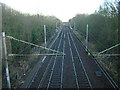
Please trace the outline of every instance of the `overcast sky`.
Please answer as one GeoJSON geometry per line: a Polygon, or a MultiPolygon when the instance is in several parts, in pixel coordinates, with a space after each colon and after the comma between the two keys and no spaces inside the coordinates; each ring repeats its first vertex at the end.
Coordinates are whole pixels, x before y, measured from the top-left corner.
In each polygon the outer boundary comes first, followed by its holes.
{"type": "Polygon", "coordinates": [[[79,13],[83,14],[81,13],[85,13],[89,14],[92,13],[97,9],[98,9],[101,4],[102,4],[104,0],[0,0],[0,2],[4,3],[11,7],[12,8],[13,8],[24,13],[38,14],[49,15],[53,15],[57,17],[58,18],[63,21],[67,21],[71,18],[75,16],[75,15],[79,13]]]}

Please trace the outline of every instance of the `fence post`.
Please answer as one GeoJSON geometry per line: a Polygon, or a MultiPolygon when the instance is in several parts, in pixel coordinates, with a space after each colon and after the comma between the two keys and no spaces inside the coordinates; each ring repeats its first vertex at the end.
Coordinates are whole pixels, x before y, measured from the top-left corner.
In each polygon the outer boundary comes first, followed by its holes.
{"type": "Polygon", "coordinates": [[[8,88],[11,88],[10,79],[8,66],[8,63],[7,58],[8,60],[7,55],[6,43],[5,38],[5,32],[2,32],[2,38],[3,44],[4,56],[6,67],[6,76],[8,88]]]}

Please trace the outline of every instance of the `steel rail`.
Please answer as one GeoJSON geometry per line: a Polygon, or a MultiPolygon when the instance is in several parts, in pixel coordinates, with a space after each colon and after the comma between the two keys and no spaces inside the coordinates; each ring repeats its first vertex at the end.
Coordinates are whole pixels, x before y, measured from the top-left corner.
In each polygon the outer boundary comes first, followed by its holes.
{"type": "Polygon", "coordinates": [[[74,71],[76,83],[78,90],[79,88],[79,86],[77,76],[75,65],[73,57],[73,55],[71,47],[70,41],[68,33],[67,32],[67,37],[69,42],[70,50],[72,61],[72,63],[74,71]]]}
{"type": "MultiPolygon", "coordinates": [[[[53,74],[53,72],[55,68],[56,61],[57,55],[56,55],[52,69],[52,71],[50,75],[49,81],[47,86],[47,90],[50,86],[51,81],[53,74]]],[[[57,49],[58,51],[59,49],[61,42],[63,34],[62,32],[61,38],[57,49]]]]}
{"type": "MultiPolygon", "coordinates": [[[[40,82],[37,88],[40,88],[42,83],[45,78],[45,77],[47,74],[47,72],[49,68],[52,61],[52,58],[54,57],[51,57],[50,61],[46,68],[41,80],[40,81],[40,82]]],[[[57,46],[56,44],[55,49],[57,46]]]]}
{"type": "Polygon", "coordinates": [[[91,89],[92,89],[92,86],[88,76],[83,63],[79,53],[74,41],[72,36],[70,32],[69,33],[71,38],[74,46],[79,58],[81,64],[83,69],[86,76],[91,89]]]}
{"type": "Polygon", "coordinates": [[[113,87],[113,88],[117,88],[115,89],[120,88],[118,86],[112,78],[108,73],[96,59],[95,62],[103,73],[108,80],[111,84],[113,87]]]}
{"type": "MultiPolygon", "coordinates": [[[[65,58],[63,54],[62,64],[62,68],[61,75],[61,90],[63,87],[63,74],[64,68],[63,70],[64,66],[64,60],[65,58]]],[[[63,43],[63,53],[65,53],[65,40],[63,43]]],[[[64,35],[64,40],[65,38],[65,33],[64,35]]]]}

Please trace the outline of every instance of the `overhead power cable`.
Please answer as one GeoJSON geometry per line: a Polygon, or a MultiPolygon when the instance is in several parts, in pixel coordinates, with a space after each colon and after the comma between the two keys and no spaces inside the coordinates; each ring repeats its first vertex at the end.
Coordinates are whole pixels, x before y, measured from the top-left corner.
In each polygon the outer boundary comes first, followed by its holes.
{"type": "Polygon", "coordinates": [[[119,56],[120,54],[98,54],[100,55],[94,54],[94,56],[119,56]]]}
{"type": "MultiPolygon", "coordinates": [[[[62,52],[61,52],[51,49],[41,46],[28,42],[21,40],[15,38],[11,36],[6,36],[6,37],[17,41],[20,42],[30,45],[37,47],[38,47],[51,51],[55,52],[60,53],[63,55],[66,55],[62,52]]],[[[14,53],[14,55],[15,55],[15,54],[14,53]]],[[[17,54],[16,53],[16,55],[17,55],[17,54]]],[[[20,55],[20,54],[19,53],[19,55],[20,55]]],[[[22,55],[22,54],[21,53],[21,55],[22,55]]],[[[44,55],[45,55],[45,54],[44,53],[44,55]]]]}
{"type": "Polygon", "coordinates": [[[120,45],[120,43],[117,44],[111,47],[100,52],[97,54],[102,54],[103,53],[116,47],[120,45]]]}
{"type": "Polygon", "coordinates": [[[8,54],[8,56],[36,56],[43,55],[47,56],[48,55],[48,56],[52,55],[50,56],[57,55],[62,55],[64,54],[52,53],[54,54],[8,54]]]}
{"type": "Polygon", "coordinates": [[[111,47],[100,52],[96,54],[92,54],[95,56],[119,56],[120,54],[101,54],[112,49],[120,45],[120,43],[117,44],[111,47]]]}

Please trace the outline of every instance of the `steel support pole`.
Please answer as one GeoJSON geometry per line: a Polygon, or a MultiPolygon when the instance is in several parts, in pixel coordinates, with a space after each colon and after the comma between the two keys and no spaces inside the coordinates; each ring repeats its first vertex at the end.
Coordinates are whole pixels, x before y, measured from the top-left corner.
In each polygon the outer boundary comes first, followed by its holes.
{"type": "Polygon", "coordinates": [[[45,48],[46,46],[46,25],[44,25],[44,36],[45,48]]]}
{"type": "Polygon", "coordinates": [[[6,43],[5,36],[5,32],[2,32],[2,36],[3,46],[4,50],[3,48],[4,52],[4,56],[6,67],[6,74],[7,84],[8,88],[11,88],[10,79],[8,66],[8,63],[7,58],[8,60],[7,55],[6,43]]]}
{"type": "Polygon", "coordinates": [[[56,33],[58,29],[58,25],[56,21],[56,33]]]}
{"type": "Polygon", "coordinates": [[[2,6],[0,4],[0,90],[2,90],[2,6]]]}
{"type": "Polygon", "coordinates": [[[88,23],[86,26],[86,51],[88,51],[88,23]]]}

